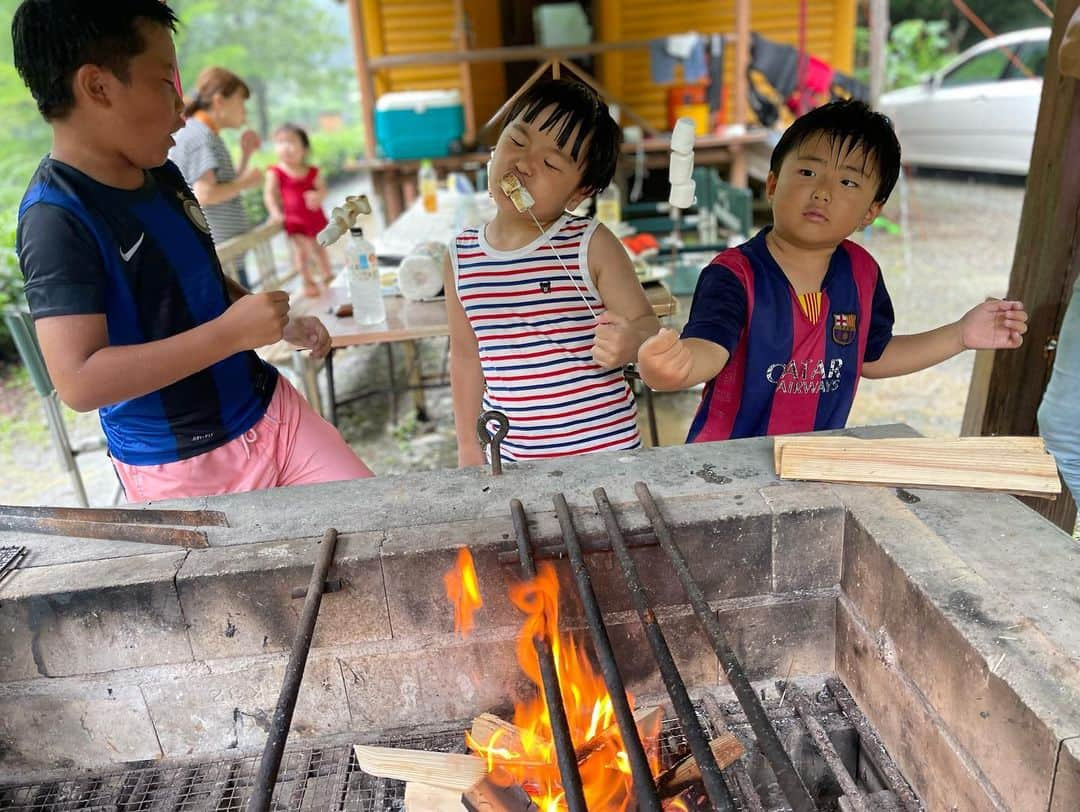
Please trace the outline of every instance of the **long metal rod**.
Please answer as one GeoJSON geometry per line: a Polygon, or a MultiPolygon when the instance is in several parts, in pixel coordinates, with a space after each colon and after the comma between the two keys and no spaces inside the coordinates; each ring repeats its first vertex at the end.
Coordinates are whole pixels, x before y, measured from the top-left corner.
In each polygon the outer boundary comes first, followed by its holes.
{"type": "Polygon", "coordinates": [[[49,518],[40,516],[0,515],[0,530],[28,532],[34,534],[75,538],[124,541],[191,548],[205,548],[209,546],[206,534],[202,531],[164,526],[49,518]]]}
{"type": "MultiPolygon", "coordinates": [[[[582,781],[579,770],[573,741],[561,693],[561,688],[553,652],[550,643],[538,634],[532,641],[537,656],[556,752],[557,762],[567,807],[570,812],[587,812],[582,781]]],[[[525,512],[521,500],[511,499],[511,516],[515,531],[522,574],[529,580],[536,578],[536,570],[525,512]]]]}
{"type": "Polygon", "coordinates": [[[626,694],[626,690],[615,659],[614,653],[591,582],[580,544],[565,497],[561,493],[554,495],[554,504],[570,560],[572,570],[588,623],[589,630],[621,735],[630,766],[638,808],[647,812],[661,812],[662,808],[650,767],[626,694]]]}
{"type": "Polygon", "coordinates": [[[283,752],[301,684],[323,594],[322,588],[333,559],[338,538],[337,530],[331,528],[325,532],[310,579],[307,593],[271,725],[248,807],[248,812],[264,812],[269,809],[283,752]]]}
{"type": "Polygon", "coordinates": [[[706,792],[715,809],[724,812],[735,808],[714,755],[668,645],[651,606],[609,500],[603,488],[593,490],[593,495],[627,584],[631,601],[637,613],[660,670],[661,675],[677,716],[683,727],[692,754],[699,768],[706,792]]]}
{"type": "Polygon", "coordinates": [[[852,812],[869,812],[870,807],[866,796],[856,784],[819,720],[814,716],[810,700],[802,690],[789,683],[786,687],[797,713],[810,735],[815,747],[824,759],[826,765],[837,781],[852,812]]]}
{"type": "Polygon", "coordinates": [[[922,807],[908,784],[890,758],[883,758],[879,755],[884,749],[880,739],[857,706],[849,691],[838,678],[832,677],[826,680],[826,686],[840,708],[843,715],[852,725],[859,735],[862,753],[871,763],[881,776],[890,790],[895,794],[905,812],[920,812],[922,807]]]}
{"type": "Polygon", "coordinates": [[[42,506],[0,505],[0,516],[12,516],[74,520],[92,522],[126,523],[148,525],[211,526],[228,526],[226,515],[222,511],[121,508],[76,508],[60,506],[42,506]]]}
{"type": "MultiPolygon", "coordinates": [[[[561,560],[567,557],[566,547],[564,543],[560,542],[533,547],[533,560],[561,560]]],[[[654,533],[650,530],[633,531],[623,537],[627,547],[633,549],[658,546],[654,533]]],[[[583,551],[587,555],[597,553],[611,553],[612,549],[610,541],[605,538],[581,538],[580,541],[583,551]]],[[[511,550],[504,550],[498,554],[498,563],[506,565],[518,563],[518,552],[511,550]]]]}
{"type": "Polygon", "coordinates": [[[656,534],[658,541],[667,554],[708,637],[732,688],[745,713],[762,751],[774,771],[780,788],[794,812],[813,812],[817,807],[795,769],[736,655],[728,643],[716,617],[691,573],[684,556],[675,544],[671,533],[646,484],[638,481],[633,488],[656,534]]]}

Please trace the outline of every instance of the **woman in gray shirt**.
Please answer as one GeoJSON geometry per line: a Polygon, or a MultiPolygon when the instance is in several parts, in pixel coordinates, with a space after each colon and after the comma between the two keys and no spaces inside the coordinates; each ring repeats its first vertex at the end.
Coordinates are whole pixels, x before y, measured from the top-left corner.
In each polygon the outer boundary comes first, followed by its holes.
{"type": "MultiPolygon", "coordinates": [[[[222,129],[242,127],[246,120],[245,103],[250,94],[248,86],[232,72],[220,67],[210,67],[199,73],[192,96],[185,100],[185,126],[174,135],[175,144],[169,152],[169,158],[177,165],[202,207],[216,245],[252,228],[240,196],[247,189],[262,187],[263,174],[260,169],[248,166],[249,157],[261,144],[259,136],[249,128],[240,136],[241,158],[239,168],[235,168],[226,146],[219,133],[222,129]]],[[[249,288],[242,259],[234,266],[238,281],[249,288]]]]}

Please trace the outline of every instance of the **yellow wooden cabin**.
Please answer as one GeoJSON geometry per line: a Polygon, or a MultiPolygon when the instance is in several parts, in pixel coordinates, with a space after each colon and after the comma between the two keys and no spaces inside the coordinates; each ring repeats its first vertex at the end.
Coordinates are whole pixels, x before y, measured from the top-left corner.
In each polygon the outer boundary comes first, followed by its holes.
{"type": "MultiPolygon", "coordinates": [[[[646,42],[660,36],[688,32],[736,34],[738,8],[744,4],[749,16],[748,29],[776,41],[799,46],[801,10],[805,21],[805,43],[807,51],[849,74],[853,66],[856,0],[669,0],[659,3],[652,0],[596,0],[592,4],[593,41],[600,43],[646,42]]],[[[366,70],[366,63],[386,57],[502,48],[503,21],[498,0],[345,0],[352,5],[359,70],[366,70]]],[[[466,103],[467,130],[471,132],[490,118],[515,88],[508,88],[504,63],[508,54],[496,60],[470,63],[416,64],[379,68],[369,72],[375,98],[389,90],[458,89],[466,103]]],[[[641,47],[597,54],[596,77],[607,91],[658,129],[666,129],[666,89],[650,82],[648,49],[641,47]]],[[[725,58],[725,84],[729,86],[735,70],[736,48],[728,47],[725,58]]]]}

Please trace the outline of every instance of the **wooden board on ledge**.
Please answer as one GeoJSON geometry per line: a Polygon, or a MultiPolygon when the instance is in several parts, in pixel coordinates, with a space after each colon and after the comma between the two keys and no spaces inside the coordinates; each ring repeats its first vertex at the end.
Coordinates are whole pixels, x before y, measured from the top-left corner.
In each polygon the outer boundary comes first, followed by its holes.
{"type": "Polygon", "coordinates": [[[836,435],[821,436],[793,435],[774,438],[774,462],[778,476],[787,479],[916,488],[956,489],[999,492],[1053,499],[1060,493],[1060,482],[1054,460],[1046,451],[1041,437],[968,437],[944,440],[928,438],[861,439],[836,435]]]}

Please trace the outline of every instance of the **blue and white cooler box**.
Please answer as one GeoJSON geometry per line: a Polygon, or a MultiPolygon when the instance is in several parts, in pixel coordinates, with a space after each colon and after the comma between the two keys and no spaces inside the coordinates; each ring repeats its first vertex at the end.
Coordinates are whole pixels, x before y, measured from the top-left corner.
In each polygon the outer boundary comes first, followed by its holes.
{"type": "Polygon", "coordinates": [[[461,138],[464,130],[463,107],[458,90],[428,90],[385,93],[377,99],[375,110],[375,128],[378,147],[383,157],[398,160],[442,157],[451,153],[451,143],[461,138]]]}

